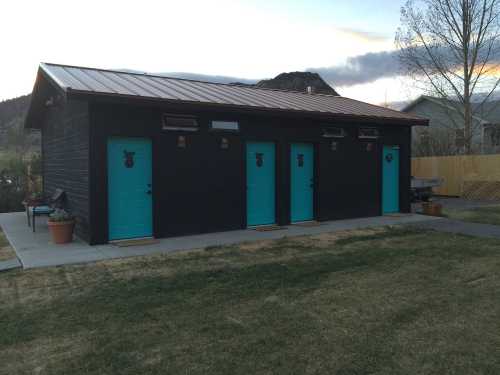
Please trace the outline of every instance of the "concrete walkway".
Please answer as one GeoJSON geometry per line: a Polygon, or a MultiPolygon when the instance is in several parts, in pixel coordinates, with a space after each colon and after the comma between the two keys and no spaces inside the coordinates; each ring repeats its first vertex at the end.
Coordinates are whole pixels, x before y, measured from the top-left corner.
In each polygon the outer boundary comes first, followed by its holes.
{"type": "Polygon", "coordinates": [[[434,221],[442,219],[412,214],[401,214],[388,216],[324,222],[317,226],[308,226],[291,225],[282,230],[262,232],[253,230],[240,230],[162,239],[157,243],[150,245],[119,247],[111,244],[94,246],[90,246],[78,239],[69,244],[57,245],[51,243],[46,222],[43,218],[37,218],[37,232],[33,233],[26,223],[25,213],[9,213],[0,215],[0,224],[7,238],[14,249],[24,268],[31,268],[91,262],[108,259],[163,253],[168,253],[205,247],[210,246],[225,245],[257,240],[277,239],[289,236],[312,235],[322,233],[391,225],[408,224],[424,221],[434,221]]]}
{"type": "Polygon", "coordinates": [[[496,238],[500,239],[500,226],[487,224],[466,222],[448,219],[441,219],[443,220],[422,222],[414,224],[414,226],[424,229],[430,229],[443,232],[467,235],[481,237],[492,238],[496,238]]]}

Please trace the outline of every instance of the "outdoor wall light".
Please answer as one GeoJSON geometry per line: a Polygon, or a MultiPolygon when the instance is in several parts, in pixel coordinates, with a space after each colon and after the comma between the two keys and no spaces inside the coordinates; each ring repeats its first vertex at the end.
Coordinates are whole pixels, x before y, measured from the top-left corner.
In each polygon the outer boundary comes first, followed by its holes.
{"type": "Polygon", "coordinates": [[[223,137],[222,139],[221,137],[220,144],[220,148],[223,149],[228,149],[229,147],[229,142],[227,138],[223,137]]]}
{"type": "Polygon", "coordinates": [[[177,144],[178,148],[186,148],[186,137],[184,136],[178,136],[177,140],[177,144]]]}

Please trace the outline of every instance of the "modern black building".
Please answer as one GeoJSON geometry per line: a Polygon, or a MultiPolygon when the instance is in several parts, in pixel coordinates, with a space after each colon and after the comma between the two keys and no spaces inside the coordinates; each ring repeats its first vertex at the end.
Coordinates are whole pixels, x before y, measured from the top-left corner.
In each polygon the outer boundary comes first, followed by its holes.
{"type": "Polygon", "coordinates": [[[55,188],[65,189],[68,209],[77,217],[76,233],[91,244],[101,244],[113,240],[142,237],[163,237],[237,229],[261,225],[281,225],[312,220],[320,221],[381,215],[386,213],[410,211],[410,160],[411,126],[426,125],[428,120],[343,97],[204,82],[133,73],[50,64],[40,64],[25,125],[29,128],[42,129],[43,191],[50,195],[55,188]]]}

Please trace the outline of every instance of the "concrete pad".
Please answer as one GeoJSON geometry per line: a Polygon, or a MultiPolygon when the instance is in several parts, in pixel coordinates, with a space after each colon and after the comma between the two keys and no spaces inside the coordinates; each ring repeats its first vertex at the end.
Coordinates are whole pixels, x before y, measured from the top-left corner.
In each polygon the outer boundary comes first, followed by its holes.
{"type": "Polygon", "coordinates": [[[31,268],[92,262],[109,259],[182,251],[211,246],[229,245],[244,242],[324,233],[384,226],[416,223],[424,221],[442,220],[443,219],[411,214],[401,214],[378,217],[323,222],[317,226],[309,226],[290,225],[281,230],[263,232],[249,229],[160,239],[158,243],[126,247],[119,247],[111,244],[94,246],[90,246],[78,238],[70,244],[56,245],[51,242],[46,219],[37,218],[37,232],[33,233],[26,223],[25,213],[8,213],[0,215],[0,225],[22,264],[23,268],[31,268]]]}

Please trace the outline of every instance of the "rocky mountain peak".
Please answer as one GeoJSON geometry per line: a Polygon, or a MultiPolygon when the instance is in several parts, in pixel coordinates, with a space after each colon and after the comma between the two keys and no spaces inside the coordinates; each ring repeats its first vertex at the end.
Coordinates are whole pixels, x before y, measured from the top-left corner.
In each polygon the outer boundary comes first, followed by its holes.
{"type": "Polygon", "coordinates": [[[306,92],[308,87],[312,87],[314,93],[325,94],[339,96],[339,94],[329,85],[324,81],[318,73],[308,72],[290,72],[288,73],[282,73],[272,79],[263,80],[258,82],[255,86],[258,87],[268,88],[289,90],[306,92]]]}

